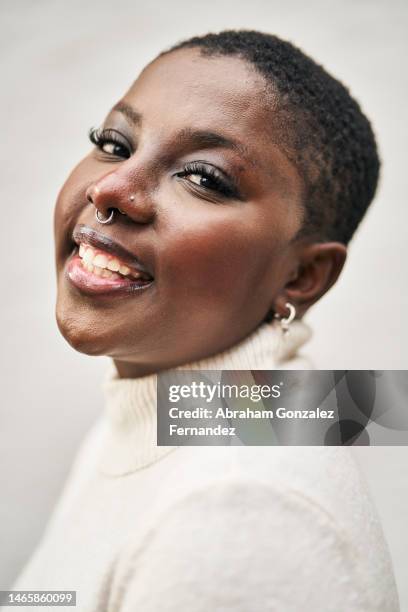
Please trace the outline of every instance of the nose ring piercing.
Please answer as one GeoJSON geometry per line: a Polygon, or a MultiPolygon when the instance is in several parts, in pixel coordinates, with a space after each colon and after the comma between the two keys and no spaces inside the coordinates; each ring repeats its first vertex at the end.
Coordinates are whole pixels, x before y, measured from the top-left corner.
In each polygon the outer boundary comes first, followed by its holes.
{"type": "Polygon", "coordinates": [[[95,216],[97,220],[100,224],[109,224],[113,222],[114,215],[115,209],[111,208],[112,209],[107,209],[111,211],[109,216],[107,217],[106,218],[103,214],[102,215],[98,209],[96,209],[95,214],[95,216]]]}
{"type": "Polygon", "coordinates": [[[133,202],[135,200],[135,196],[133,195],[132,194],[129,198],[129,200],[133,202]]]}

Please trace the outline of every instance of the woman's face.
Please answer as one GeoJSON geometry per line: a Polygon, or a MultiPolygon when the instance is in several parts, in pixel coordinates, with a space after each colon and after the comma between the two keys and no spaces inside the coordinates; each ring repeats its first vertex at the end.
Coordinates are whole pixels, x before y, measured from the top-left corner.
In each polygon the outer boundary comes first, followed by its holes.
{"type": "Polygon", "coordinates": [[[272,105],[261,104],[267,94],[264,80],[244,61],[231,57],[202,57],[197,49],[183,49],[164,56],[150,64],[106,118],[97,136],[100,142],[72,172],[58,196],[55,213],[56,262],[58,283],[57,320],[62,334],[76,349],[91,355],[110,355],[117,363],[131,364],[139,376],[208,356],[235,344],[258,326],[281,295],[294,269],[294,244],[290,242],[302,225],[301,182],[296,170],[277,146],[272,105]],[[112,224],[101,225],[94,216],[97,208],[102,216],[116,208],[112,224]],[[99,268],[116,268],[129,264],[110,276],[99,268]],[[137,260],[148,275],[137,279],[137,260]]]}

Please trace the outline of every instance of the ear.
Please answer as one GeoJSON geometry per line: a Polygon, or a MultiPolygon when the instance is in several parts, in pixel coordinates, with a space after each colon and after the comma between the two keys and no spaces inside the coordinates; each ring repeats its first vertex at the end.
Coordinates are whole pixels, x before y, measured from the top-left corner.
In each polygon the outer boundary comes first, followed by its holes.
{"type": "Polygon", "coordinates": [[[301,316],[332,287],[338,278],[346,260],[347,249],[344,244],[337,242],[328,242],[299,245],[299,250],[297,254],[297,266],[294,270],[291,278],[275,300],[274,311],[283,316],[287,316],[286,302],[290,302],[295,306],[297,314],[301,316]]]}

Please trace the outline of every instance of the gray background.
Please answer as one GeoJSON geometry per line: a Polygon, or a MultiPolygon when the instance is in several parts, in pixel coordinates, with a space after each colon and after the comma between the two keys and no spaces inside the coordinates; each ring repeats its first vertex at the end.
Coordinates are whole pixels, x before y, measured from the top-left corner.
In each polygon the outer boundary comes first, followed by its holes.
{"type": "MultiPolygon", "coordinates": [[[[3,261],[1,311],[3,333],[1,347],[2,399],[0,410],[0,589],[6,589],[37,542],[79,442],[102,407],[100,383],[108,362],[103,358],[89,358],[73,352],[59,336],[54,321],[55,282],[53,264],[52,210],[57,192],[70,169],[88,149],[86,134],[89,127],[98,124],[112,104],[119,98],[144,64],[163,48],[187,36],[227,28],[254,28],[275,33],[298,44],[348,85],[374,123],[384,163],[381,185],[376,201],[351,246],[350,258],[339,282],[307,317],[316,332],[308,350],[317,368],[407,369],[408,353],[406,313],[408,297],[404,245],[407,223],[406,113],[407,79],[406,69],[408,6],[403,1],[275,1],[268,0],[200,2],[177,0],[171,2],[105,1],[0,1],[0,55],[2,66],[1,186],[2,236],[0,247],[3,261]]],[[[408,493],[408,448],[366,448],[353,450],[367,475],[393,556],[403,609],[408,611],[408,493]]]]}

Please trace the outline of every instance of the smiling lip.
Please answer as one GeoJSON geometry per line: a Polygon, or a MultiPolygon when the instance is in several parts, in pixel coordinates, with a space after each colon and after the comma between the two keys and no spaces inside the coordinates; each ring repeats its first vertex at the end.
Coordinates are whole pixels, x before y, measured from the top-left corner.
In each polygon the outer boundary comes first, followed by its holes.
{"type": "Polygon", "coordinates": [[[146,274],[153,279],[153,275],[149,269],[145,266],[137,256],[129,252],[122,246],[115,242],[110,238],[87,226],[80,224],[75,227],[72,234],[72,239],[78,246],[81,244],[87,244],[117,257],[124,262],[131,268],[136,271],[146,274]]]}
{"type": "Polygon", "coordinates": [[[95,296],[118,296],[133,293],[142,292],[154,283],[154,279],[140,259],[106,236],[84,225],[78,225],[73,232],[72,237],[77,246],[71,254],[66,263],[65,273],[71,284],[85,294],[95,296]],[[101,253],[111,255],[122,263],[127,265],[127,271],[123,275],[118,272],[109,272],[107,276],[103,275],[102,269],[84,262],[83,258],[80,254],[79,247],[86,249],[86,245],[101,253]],[[99,274],[95,273],[99,268],[99,274]]]}

